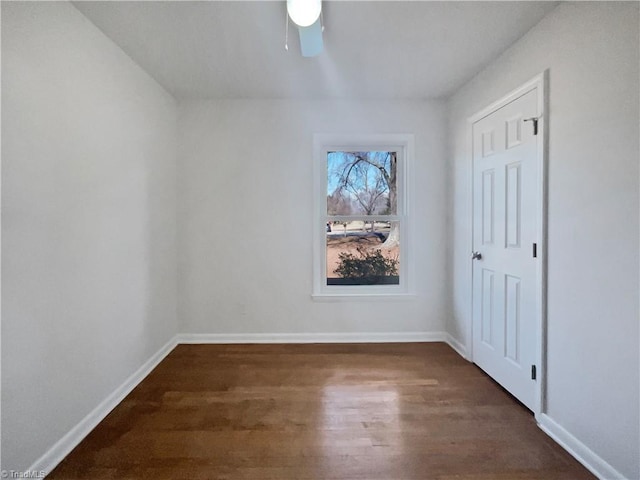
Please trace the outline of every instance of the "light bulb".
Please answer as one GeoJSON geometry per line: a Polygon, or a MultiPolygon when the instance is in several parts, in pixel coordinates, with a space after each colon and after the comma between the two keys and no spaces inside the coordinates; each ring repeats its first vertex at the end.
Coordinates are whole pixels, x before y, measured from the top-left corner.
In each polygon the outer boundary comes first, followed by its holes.
{"type": "Polygon", "coordinates": [[[287,11],[292,21],[300,27],[307,27],[315,23],[320,16],[321,8],[321,0],[287,0],[287,11]]]}

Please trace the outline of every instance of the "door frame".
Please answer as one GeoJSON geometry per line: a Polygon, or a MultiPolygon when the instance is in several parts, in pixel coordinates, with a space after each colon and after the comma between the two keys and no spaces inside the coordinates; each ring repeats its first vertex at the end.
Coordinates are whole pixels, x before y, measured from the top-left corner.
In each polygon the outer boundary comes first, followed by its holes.
{"type": "MultiPolygon", "coordinates": [[[[473,248],[474,229],[473,206],[474,201],[473,168],[473,125],[477,122],[525,94],[537,88],[537,107],[539,112],[537,143],[537,166],[538,184],[536,190],[537,216],[536,220],[537,236],[537,256],[539,260],[536,265],[536,336],[535,355],[537,375],[533,412],[538,422],[540,415],[546,412],[546,398],[547,318],[547,224],[548,202],[548,170],[549,84],[549,70],[547,69],[522,85],[468,118],[469,143],[470,199],[470,226],[469,261],[472,262],[470,255],[473,248]]],[[[467,359],[474,362],[473,341],[473,265],[471,264],[469,275],[470,297],[470,314],[466,342],[467,359]]]]}

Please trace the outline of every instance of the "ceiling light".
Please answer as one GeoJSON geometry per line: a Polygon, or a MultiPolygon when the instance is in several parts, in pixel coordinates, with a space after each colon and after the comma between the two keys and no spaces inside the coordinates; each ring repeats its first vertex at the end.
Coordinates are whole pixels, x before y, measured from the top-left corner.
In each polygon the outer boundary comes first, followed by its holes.
{"type": "Polygon", "coordinates": [[[321,0],[287,0],[287,11],[292,21],[300,27],[307,27],[315,23],[318,19],[321,12],[321,0]]]}

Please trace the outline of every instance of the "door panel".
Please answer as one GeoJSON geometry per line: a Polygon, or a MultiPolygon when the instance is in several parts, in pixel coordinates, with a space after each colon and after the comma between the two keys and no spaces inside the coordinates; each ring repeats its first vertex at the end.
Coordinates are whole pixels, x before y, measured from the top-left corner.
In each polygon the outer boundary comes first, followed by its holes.
{"type": "Polygon", "coordinates": [[[483,245],[491,245],[494,241],[494,221],[495,217],[494,184],[494,169],[483,171],[482,174],[483,179],[482,186],[482,241],[483,245]]]}
{"type": "Polygon", "coordinates": [[[505,288],[505,298],[506,302],[505,309],[505,345],[504,356],[520,366],[520,348],[519,344],[520,340],[520,288],[521,282],[519,278],[511,275],[506,275],[505,288]]]}
{"type": "Polygon", "coordinates": [[[487,269],[482,269],[482,308],[481,333],[481,337],[484,344],[493,349],[493,337],[492,335],[494,319],[494,272],[487,269]]]}
{"type": "Polygon", "coordinates": [[[537,241],[537,206],[536,197],[538,189],[537,144],[532,125],[523,119],[537,116],[538,89],[534,89],[473,124],[473,227],[474,231],[473,250],[481,253],[481,258],[474,260],[473,273],[473,360],[478,365],[528,407],[533,408],[535,393],[535,383],[530,377],[530,366],[535,363],[536,341],[535,312],[537,284],[536,260],[532,255],[532,244],[537,241]]]}
{"type": "Polygon", "coordinates": [[[521,207],[520,162],[516,162],[506,166],[506,215],[505,220],[506,224],[505,229],[505,243],[507,248],[520,248],[521,228],[521,207]]]}

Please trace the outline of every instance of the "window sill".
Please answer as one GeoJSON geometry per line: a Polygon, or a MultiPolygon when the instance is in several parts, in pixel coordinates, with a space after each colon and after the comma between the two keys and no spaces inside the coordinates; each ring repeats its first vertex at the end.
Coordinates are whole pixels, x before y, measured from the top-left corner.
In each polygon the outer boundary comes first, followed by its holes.
{"type": "Polygon", "coordinates": [[[418,295],[411,293],[346,293],[342,294],[336,293],[315,293],[311,295],[313,301],[322,302],[337,302],[360,301],[411,301],[416,299],[418,295]]]}

